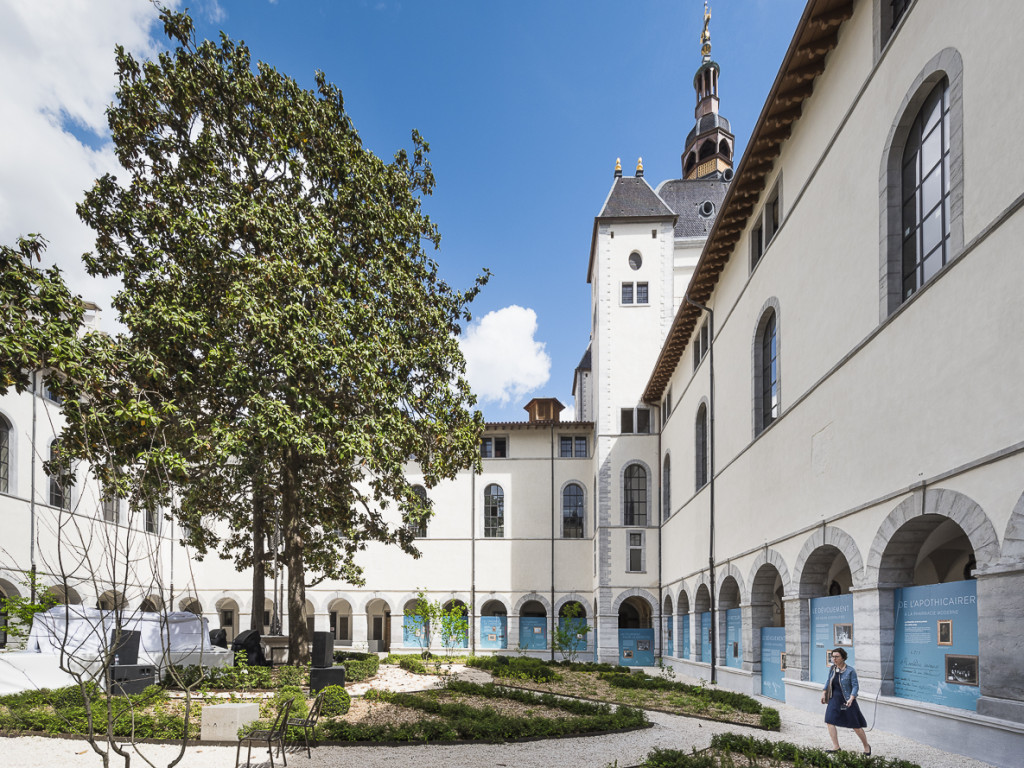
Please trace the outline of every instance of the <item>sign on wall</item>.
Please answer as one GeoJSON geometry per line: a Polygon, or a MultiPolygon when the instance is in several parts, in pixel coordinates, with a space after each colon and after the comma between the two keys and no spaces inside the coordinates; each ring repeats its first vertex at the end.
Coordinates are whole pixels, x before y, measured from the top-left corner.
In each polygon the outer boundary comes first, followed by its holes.
{"type": "Polygon", "coordinates": [[[667,628],[666,649],[666,656],[674,656],[673,627],[673,616],[668,615],[666,624],[667,628]]]}
{"type": "Polygon", "coordinates": [[[587,619],[582,617],[559,617],[559,628],[564,631],[571,627],[575,633],[575,650],[578,652],[586,651],[588,647],[587,642],[587,632],[585,631],[587,627],[587,619]]]}
{"type": "Polygon", "coordinates": [[[810,599],[811,626],[810,657],[809,664],[811,680],[824,686],[828,680],[829,668],[831,664],[830,651],[836,647],[843,647],[848,655],[847,664],[855,667],[855,639],[853,612],[853,596],[848,594],[828,597],[810,599]]]}
{"type": "Polygon", "coordinates": [[[484,649],[507,649],[507,617],[503,615],[496,615],[494,616],[482,616],[480,619],[480,647],[484,649]]]}
{"type": "Polygon", "coordinates": [[[682,626],[681,632],[682,652],[682,658],[686,659],[690,659],[690,617],[688,613],[681,616],[682,626]]]}
{"type": "Polygon", "coordinates": [[[547,620],[545,617],[520,617],[519,622],[519,644],[521,648],[528,650],[543,650],[547,648],[546,628],[547,620]]]}
{"type": "Polygon", "coordinates": [[[700,635],[701,661],[711,664],[712,659],[712,640],[711,635],[712,631],[711,612],[707,611],[700,614],[700,624],[698,628],[700,635]]]}
{"type": "Polygon", "coordinates": [[[632,628],[630,629],[619,629],[619,664],[626,666],[653,666],[655,662],[654,649],[654,629],[644,629],[632,628]]]}
{"type": "Polygon", "coordinates": [[[971,580],[941,584],[903,588],[895,590],[894,694],[899,697],[975,711],[980,692],[978,626],[976,582],[971,580]]]}
{"type": "Polygon", "coordinates": [[[726,666],[732,668],[741,668],[743,655],[742,642],[742,621],[741,608],[726,609],[725,615],[726,623],[726,647],[724,651],[726,666]]]}
{"type": "Polygon", "coordinates": [[[787,664],[785,627],[762,627],[760,631],[761,641],[761,691],[762,695],[781,701],[785,701],[785,687],[783,681],[787,664]]]}

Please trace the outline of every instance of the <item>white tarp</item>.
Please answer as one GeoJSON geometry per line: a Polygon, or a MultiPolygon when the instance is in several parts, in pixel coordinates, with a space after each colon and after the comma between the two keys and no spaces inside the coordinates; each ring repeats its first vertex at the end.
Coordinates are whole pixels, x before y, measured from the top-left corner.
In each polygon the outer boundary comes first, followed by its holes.
{"type": "MultiPolygon", "coordinates": [[[[78,670],[102,685],[103,656],[109,650],[116,619],[114,612],[76,606],[60,605],[35,615],[25,651],[0,654],[0,695],[29,689],[63,687],[76,681],[59,667],[78,670]]],[[[121,629],[140,632],[138,664],[155,666],[159,671],[169,663],[179,665],[230,666],[233,662],[233,653],[213,646],[209,640],[207,619],[187,612],[165,614],[138,612],[121,616],[121,629]]]]}

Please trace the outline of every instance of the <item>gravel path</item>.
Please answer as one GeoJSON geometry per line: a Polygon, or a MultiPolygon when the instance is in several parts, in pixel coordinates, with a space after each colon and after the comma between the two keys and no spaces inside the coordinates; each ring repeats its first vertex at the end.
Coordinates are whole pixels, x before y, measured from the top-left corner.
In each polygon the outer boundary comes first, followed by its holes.
{"type": "MultiPolygon", "coordinates": [[[[732,730],[822,748],[828,747],[827,733],[820,713],[812,713],[772,702],[782,716],[783,730],[777,734],[649,711],[652,728],[620,734],[503,744],[317,747],[310,761],[302,748],[288,748],[288,758],[293,768],[356,766],[363,768],[389,768],[393,761],[422,768],[449,768],[453,766],[492,768],[559,765],[563,768],[604,768],[611,765],[636,766],[653,748],[700,749],[709,746],[712,734],[732,730]]],[[[19,768],[72,768],[101,765],[99,757],[81,740],[22,737],[1,740],[2,764],[19,768]]],[[[910,760],[926,768],[988,768],[988,764],[950,753],[883,731],[868,732],[874,755],[910,760]]],[[[194,745],[179,765],[183,768],[231,768],[235,758],[235,748],[194,745]]],[[[387,667],[373,685],[399,691],[423,689],[427,680],[387,667]]],[[[171,746],[140,744],[137,749],[156,766],[166,766],[177,754],[171,746]]],[[[486,683],[490,676],[479,670],[463,670],[460,677],[486,683]]],[[[845,747],[858,750],[860,745],[853,733],[840,733],[840,743],[845,747]]],[[[270,766],[266,752],[253,749],[253,766],[270,766]]],[[[132,765],[141,766],[146,762],[135,755],[132,765]]],[[[357,685],[348,686],[351,693],[362,692],[357,685]]]]}

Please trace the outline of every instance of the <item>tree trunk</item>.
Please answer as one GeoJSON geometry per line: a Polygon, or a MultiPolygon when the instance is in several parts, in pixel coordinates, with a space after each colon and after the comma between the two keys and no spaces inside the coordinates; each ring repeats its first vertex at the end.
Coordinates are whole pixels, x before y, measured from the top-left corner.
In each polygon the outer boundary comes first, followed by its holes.
{"type": "Polygon", "coordinates": [[[301,531],[301,513],[299,501],[297,459],[293,450],[288,449],[283,463],[282,492],[282,522],[284,542],[284,558],[287,569],[288,595],[287,599],[289,623],[288,634],[289,663],[295,665],[307,665],[310,659],[307,627],[305,619],[304,544],[301,531]]]}
{"type": "Polygon", "coordinates": [[[262,635],[264,631],[264,623],[263,618],[265,602],[265,522],[265,496],[262,484],[258,480],[254,487],[253,500],[253,520],[252,541],[253,545],[252,606],[250,621],[250,629],[255,630],[262,635]]]}

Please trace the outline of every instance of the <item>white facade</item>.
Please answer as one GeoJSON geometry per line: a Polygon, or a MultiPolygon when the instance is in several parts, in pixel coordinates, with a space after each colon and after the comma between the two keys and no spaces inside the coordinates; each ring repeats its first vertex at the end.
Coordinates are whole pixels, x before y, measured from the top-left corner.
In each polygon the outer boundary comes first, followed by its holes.
{"type": "MultiPolygon", "coordinates": [[[[1023,13],[1011,0],[912,2],[893,28],[888,1],[811,0],[734,180],[720,180],[712,217],[692,232],[668,202],[674,180],[651,188],[641,176],[617,177],[594,226],[588,271],[594,324],[587,354],[575,372],[576,420],[488,424],[484,440],[504,440],[506,457],[483,459],[483,470],[430,490],[435,512],[417,559],[375,544],[365,551],[366,587],[324,583],[306,592],[317,630],[334,626],[338,644],[361,648],[403,648],[402,611],[418,590],[473,606],[472,651],[494,651],[481,622],[505,613],[508,651],[523,642],[519,618],[546,617],[541,646],[527,652],[549,657],[553,619],[566,601],[579,601],[593,629],[586,656],[621,661],[619,627],[653,628],[655,654],[687,675],[710,679],[713,667],[701,648],[700,615],[715,606],[716,677],[721,686],[759,695],[763,682],[761,629],[783,627],[786,666],[782,681],[786,702],[818,711],[819,683],[812,680],[820,649],[812,634],[812,599],[850,595],[862,708],[881,727],[1001,765],[1015,765],[1024,742],[1024,674],[1018,671],[1024,616],[1024,402],[1017,391],[1024,375],[1019,333],[1024,324],[1022,238],[1024,143],[1014,140],[1024,97],[1011,83],[1024,61],[1014,37],[1023,13]],[[976,592],[977,650],[966,683],[977,692],[974,708],[941,704],[900,691],[898,589],[963,582],[976,592]],[[923,264],[909,292],[903,274],[903,200],[907,137],[935,87],[946,92],[943,231],[945,265],[923,264]],[[567,538],[562,509],[570,486],[580,488],[585,514],[580,538],[567,538]],[[485,523],[489,488],[500,485],[504,516],[500,538],[485,523]],[[714,393],[704,311],[684,303],[684,294],[714,311],[714,393]],[[713,575],[709,570],[712,475],[716,537],[713,575]],[[739,638],[728,628],[726,611],[739,609],[739,638]],[[715,455],[697,455],[713,438],[715,455]]],[[[29,565],[32,396],[8,394],[0,406],[10,425],[10,484],[0,497],[5,533],[0,586],[10,594],[29,565]]],[[[214,623],[228,605],[236,629],[247,626],[251,577],[214,558],[191,564],[163,530],[157,562],[166,591],[171,565],[214,623]]],[[[37,563],[52,557],[45,476],[36,462],[37,563]]],[[[36,397],[37,454],[43,458],[60,420],[54,404],[36,397]]],[[[75,510],[95,519],[100,502],[87,498],[75,510]]],[[[83,584],[81,599],[90,604],[101,596],[83,584]]],[[[147,597],[141,583],[129,602],[147,597]]]]}

